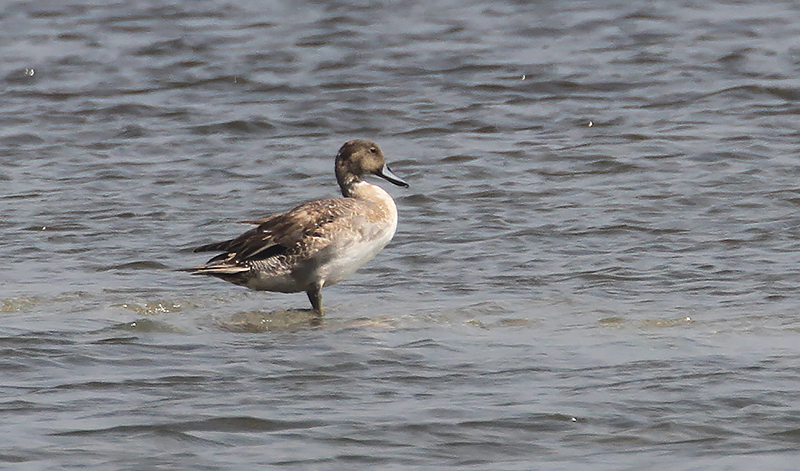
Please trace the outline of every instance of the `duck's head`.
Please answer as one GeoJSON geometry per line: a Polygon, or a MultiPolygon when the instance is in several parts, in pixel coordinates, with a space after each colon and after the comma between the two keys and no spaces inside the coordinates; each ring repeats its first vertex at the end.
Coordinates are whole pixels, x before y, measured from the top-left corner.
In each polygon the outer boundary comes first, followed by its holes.
{"type": "Polygon", "coordinates": [[[408,183],[395,175],[386,164],[384,155],[376,143],[372,141],[356,139],[346,142],[340,149],[336,158],[335,168],[337,179],[343,193],[347,196],[349,188],[355,183],[361,180],[364,175],[371,174],[381,177],[393,184],[404,187],[409,187],[408,183]]]}

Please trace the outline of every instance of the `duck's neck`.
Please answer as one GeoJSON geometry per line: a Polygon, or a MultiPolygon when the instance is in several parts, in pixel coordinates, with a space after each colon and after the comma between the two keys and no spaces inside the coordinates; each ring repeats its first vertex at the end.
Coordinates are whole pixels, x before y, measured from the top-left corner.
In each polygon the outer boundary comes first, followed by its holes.
{"type": "Polygon", "coordinates": [[[367,183],[361,179],[354,176],[346,176],[338,179],[338,180],[342,195],[345,197],[355,197],[354,192],[357,186],[362,183],[367,183]]]}
{"type": "Polygon", "coordinates": [[[365,200],[376,204],[380,209],[388,214],[392,219],[396,220],[397,215],[397,211],[395,203],[391,195],[380,186],[372,184],[358,178],[355,182],[348,186],[342,185],[342,193],[345,197],[365,200]]]}

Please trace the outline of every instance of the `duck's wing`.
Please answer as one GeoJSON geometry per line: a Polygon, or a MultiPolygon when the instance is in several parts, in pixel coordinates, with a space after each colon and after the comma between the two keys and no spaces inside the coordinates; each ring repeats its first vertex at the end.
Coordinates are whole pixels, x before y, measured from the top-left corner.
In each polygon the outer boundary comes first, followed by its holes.
{"type": "Polygon", "coordinates": [[[308,202],[285,213],[281,213],[257,220],[244,221],[258,226],[233,239],[205,245],[194,249],[195,252],[207,252],[212,251],[225,252],[209,260],[207,265],[220,264],[241,266],[251,261],[262,260],[288,253],[295,253],[301,250],[309,256],[326,246],[325,237],[328,232],[326,226],[358,213],[359,200],[348,198],[334,198],[308,202]]]}

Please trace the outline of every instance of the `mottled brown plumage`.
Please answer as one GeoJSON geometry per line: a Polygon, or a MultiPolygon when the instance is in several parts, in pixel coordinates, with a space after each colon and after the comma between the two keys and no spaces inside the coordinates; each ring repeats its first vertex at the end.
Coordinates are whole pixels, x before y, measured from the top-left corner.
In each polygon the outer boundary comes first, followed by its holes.
{"type": "Polygon", "coordinates": [[[405,182],[394,175],[385,163],[384,155],[373,141],[355,140],[344,144],[337,155],[335,168],[338,183],[344,197],[319,200],[303,204],[287,212],[252,221],[244,221],[257,226],[236,238],[199,247],[194,252],[218,251],[222,253],[203,265],[189,270],[193,274],[211,275],[251,289],[284,292],[306,291],[314,310],[322,316],[321,288],[343,279],[376,254],[391,240],[397,226],[397,211],[391,196],[378,186],[367,183],[361,177],[366,174],[374,174],[400,186],[408,186],[405,182]]]}

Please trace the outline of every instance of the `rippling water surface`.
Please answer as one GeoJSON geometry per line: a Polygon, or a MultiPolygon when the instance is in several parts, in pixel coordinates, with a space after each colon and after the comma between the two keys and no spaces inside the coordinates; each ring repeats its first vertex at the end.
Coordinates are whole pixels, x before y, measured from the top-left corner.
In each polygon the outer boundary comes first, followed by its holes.
{"type": "Polygon", "coordinates": [[[800,8],[792,2],[526,2],[520,1],[360,2],[314,1],[82,2],[8,2],[0,13],[0,257],[0,414],[0,464],[13,469],[434,469],[795,469],[800,435],[800,330],[797,287],[800,276],[800,131],[800,8]],[[399,204],[400,226],[393,243],[353,277],[325,291],[327,316],[320,326],[308,322],[305,294],[260,293],[175,271],[205,261],[189,248],[240,233],[239,221],[285,210],[302,201],[336,195],[332,158],[345,139],[374,138],[411,189],[389,188],[399,204]]]}

